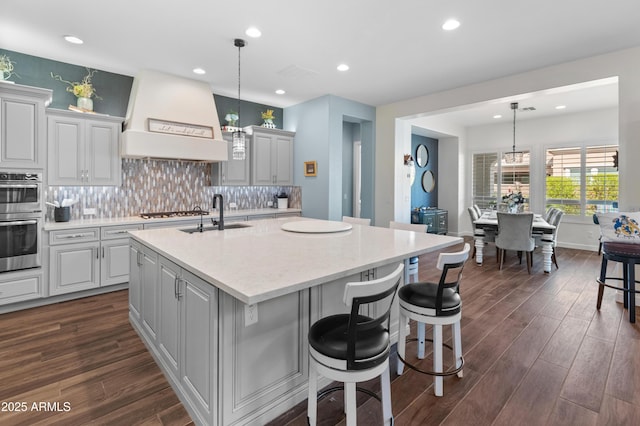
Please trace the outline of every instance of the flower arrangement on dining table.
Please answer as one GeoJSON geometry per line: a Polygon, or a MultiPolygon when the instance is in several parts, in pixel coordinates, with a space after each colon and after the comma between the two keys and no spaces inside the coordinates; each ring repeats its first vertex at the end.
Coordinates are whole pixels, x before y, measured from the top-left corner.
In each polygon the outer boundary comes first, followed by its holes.
{"type": "Polygon", "coordinates": [[[518,211],[522,209],[522,205],[526,202],[526,198],[523,195],[520,186],[517,182],[515,186],[515,191],[509,188],[508,193],[502,196],[502,202],[507,204],[510,211],[518,211]]]}

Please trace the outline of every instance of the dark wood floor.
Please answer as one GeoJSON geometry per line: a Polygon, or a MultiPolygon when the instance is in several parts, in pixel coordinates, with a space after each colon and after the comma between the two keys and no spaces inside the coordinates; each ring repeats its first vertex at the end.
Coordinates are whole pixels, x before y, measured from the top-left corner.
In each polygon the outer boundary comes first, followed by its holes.
{"type": "MultiPolygon", "coordinates": [[[[614,299],[614,290],[606,290],[602,311],[595,310],[597,286],[594,281],[601,261],[596,253],[558,248],[559,269],[547,275],[542,272],[541,253],[535,252],[533,274],[528,276],[525,264],[519,265],[515,255],[507,257],[504,271],[498,271],[494,259],[485,257],[485,265],[479,268],[472,261],[466,266],[462,284],[463,310],[463,346],[465,361],[464,378],[445,378],[444,397],[433,396],[431,378],[409,370],[399,377],[392,371],[392,402],[396,425],[448,424],[453,425],[539,425],[640,424],[640,334],[637,326],[629,323],[627,313],[614,299]]],[[[0,321],[0,425],[160,424],[173,425],[191,424],[189,417],[128,321],[127,291],[119,292],[2,315],[0,321]],[[50,410],[59,402],[59,411],[36,410],[33,402],[48,402],[50,410]],[[11,403],[27,403],[26,411],[17,411],[11,403]]],[[[341,392],[336,392],[319,402],[319,425],[344,424],[341,392]]],[[[362,425],[380,424],[379,401],[359,395],[358,423],[362,425]]],[[[273,425],[306,425],[306,404],[301,404],[274,421],[273,425]]],[[[435,256],[421,256],[420,279],[436,278],[435,256]]],[[[377,390],[377,380],[365,385],[377,390]]]]}

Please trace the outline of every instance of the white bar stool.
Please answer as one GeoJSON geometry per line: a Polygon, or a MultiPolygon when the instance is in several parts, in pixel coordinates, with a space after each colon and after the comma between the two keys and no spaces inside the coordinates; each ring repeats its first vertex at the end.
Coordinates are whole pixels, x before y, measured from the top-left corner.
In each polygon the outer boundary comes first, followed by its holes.
{"type": "MultiPolygon", "coordinates": [[[[402,375],[405,365],[418,372],[434,376],[434,392],[436,396],[443,396],[443,376],[456,375],[462,378],[464,361],[462,354],[461,335],[461,299],[459,293],[459,286],[464,265],[469,256],[470,245],[465,243],[463,250],[455,253],[441,253],[438,259],[437,268],[443,271],[438,283],[421,282],[405,285],[399,291],[399,320],[398,355],[397,374],[402,375]],[[407,326],[406,321],[411,318],[421,324],[431,324],[433,328],[433,371],[423,370],[406,361],[407,326]],[[453,350],[454,369],[444,372],[442,350],[443,345],[453,350]],[[453,347],[443,343],[442,330],[442,325],[452,325],[453,347]]],[[[424,340],[420,341],[418,335],[418,359],[424,358],[424,340]]]]}
{"type": "MultiPolygon", "coordinates": [[[[344,396],[346,420],[347,426],[356,426],[356,390],[367,391],[356,387],[355,383],[370,380],[380,375],[382,394],[382,413],[385,425],[393,424],[391,405],[389,365],[390,340],[389,323],[390,312],[397,288],[401,280],[404,265],[399,264],[395,271],[385,277],[370,281],[346,283],[344,297],[345,304],[351,307],[351,313],[333,315],[320,319],[311,326],[308,337],[309,347],[308,423],[312,426],[316,426],[317,416],[317,398],[340,388],[333,388],[323,391],[318,397],[317,390],[317,374],[321,375],[332,380],[344,382],[344,396]],[[360,314],[361,305],[367,312],[375,311],[377,315],[373,318],[360,314]],[[375,304],[375,309],[367,310],[369,304],[375,304]]],[[[378,399],[375,393],[366,392],[378,399]]]]}

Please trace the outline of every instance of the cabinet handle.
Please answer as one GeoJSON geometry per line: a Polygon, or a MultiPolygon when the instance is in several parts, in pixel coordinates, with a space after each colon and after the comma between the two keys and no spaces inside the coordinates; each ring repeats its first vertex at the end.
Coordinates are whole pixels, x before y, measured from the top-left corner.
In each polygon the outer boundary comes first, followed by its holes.
{"type": "Polygon", "coordinates": [[[103,247],[101,247],[101,253],[102,251],[101,255],[103,259],[105,256],[105,248],[103,247]]]}
{"type": "Polygon", "coordinates": [[[176,277],[174,281],[174,295],[176,299],[180,300],[180,299],[182,296],[182,294],[180,290],[180,283],[182,280],[181,278],[177,277],[176,277]]]}
{"type": "Polygon", "coordinates": [[[124,234],[128,233],[128,230],[115,230],[113,231],[106,231],[105,234],[109,235],[124,234]]]}
{"type": "Polygon", "coordinates": [[[90,233],[81,233],[79,234],[75,234],[63,235],[56,237],[59,239],[70,239],[81,238],[89,236],[90,236],[94,235],[90,233]]]}
{"type": "Polygon", "coordinates": [[[138,266],[142,266],[142,252],[138,251],[137,254],[137,260],[136,258],[138,266]]]}
{"type": "Polygon", "coordinates": [[[99,259],[99,249],[97,248],[95,249],[96,255],[96,259],[99,259]]]}

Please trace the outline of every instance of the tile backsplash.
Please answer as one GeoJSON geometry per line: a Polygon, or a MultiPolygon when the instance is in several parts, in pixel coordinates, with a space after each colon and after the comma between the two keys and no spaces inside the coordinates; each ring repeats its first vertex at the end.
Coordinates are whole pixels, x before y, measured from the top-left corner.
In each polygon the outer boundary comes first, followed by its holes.
{"type": "MultiPolygon", "coordinates": [[[[195,206],[199,206],[206,210],[211,210],[213,194],[222,193],[225,203],[225,209],[229,208],[229,202],[236,202],[238,209],[266,208],[268,202],[273,200],[274,195],[283,191],[289,195],[289,208],[301,208],[301,188],[294,186],[211,186],[210,164],[181,161],[164,161],[156,160],[122,159],[122,182],[120,187],[106,186],[50,186],[45,189],[45,200],[49,202],[60,201],[66,198],[77,199],[78,203],[71,208],[71,219],[88,218],[82,215],[84,208],[96,208],[96,218],[107,218],[135,216],[143,212],[154,212],[184,210],[191,210],[195,206]]],[[[53,208],[48,206],[46,219],[53,222],[53,208]]]]}

